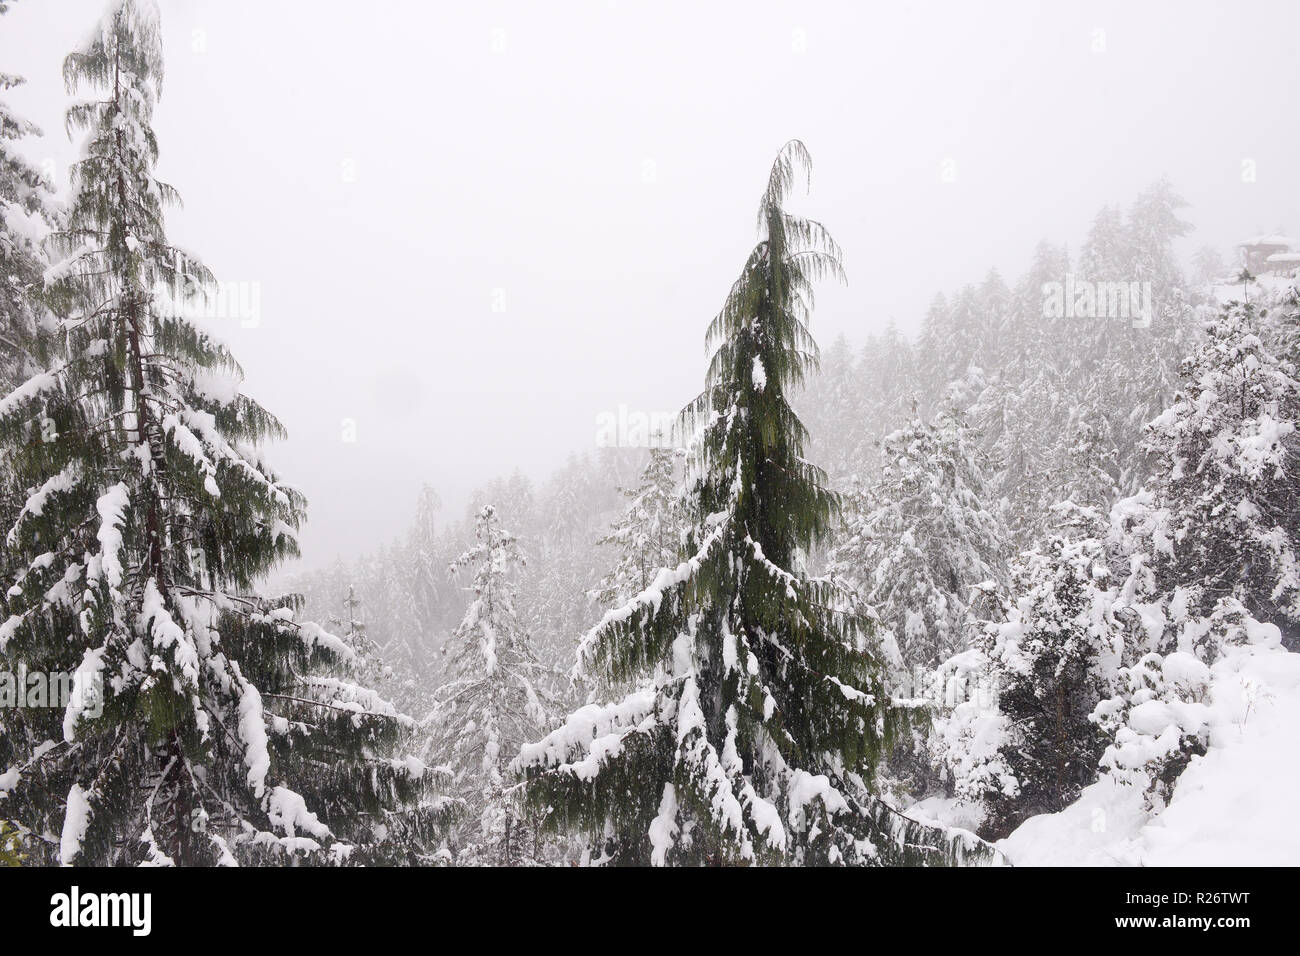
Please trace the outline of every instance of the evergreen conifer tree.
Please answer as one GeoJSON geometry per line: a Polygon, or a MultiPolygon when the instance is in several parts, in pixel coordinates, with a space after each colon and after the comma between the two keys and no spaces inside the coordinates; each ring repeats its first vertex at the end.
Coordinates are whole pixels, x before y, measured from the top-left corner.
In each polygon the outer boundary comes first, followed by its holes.
{"type": "Polygon", "coordinates": [[[349,585],[342,603],[342,616],[330,618],[328,623],[353,653],[357,662],[353,669],[369,684],[376,685],[392,677],[392,669],[383,662],[380,647],[369,635],[362,610],[363,602],[353,586],[349,585]]]}
{"type": "Polygon", "coordinates": [[[1102,380],[1108,400],[1127,414],[1126,428],[1116,430],[1114,437],[1126,478],[1122,483],[1128,491],[1137,485],[1150,462],[1143,459],[1144,426],[1171,404],[1181,382],[1181,364],[1198,333],[1172,243],[1192,229],[1190,224],[1180,219],[1177,212],[1188,204],[1163,179],[1144,190],[1130,207],[1127,225],[1130,252],[1129,277],[1143,289],[1149,283],[1152,313],[1149,328],[1131,328],[1116,339],[1123,349],[1110,363],[1102,380]]]}
{"type": "MultiPolygon", "coordinates": [[[[912,416],[918,398],[914,348],[891,320],[884,332],[870,340],[862,351],[859,364],[863,388],[868,391],[856,450],[856,464],[870,463],[873,467],[863,469],[862,478],[874,478],[874,467],[883,438],[904,426],[912,416]]],[[[841,436],[841,440],[853,440],[848,436],[841,436]]]]}
{"type": "MultiPolygon", "coordinates": [[[[50,332],[51,324],[45,320],[48,313],[40,299],[41,275],[47,265],[41,243],[50,227],[57,222],[50,186],[35,167],[14,146],[25,137],[41,135],[39,128],[11,111],[6,103],[0,100],[0,392],[7,393],[36,371],[37,354],[41,351],[41,332],[50,332]]],[[[0,92],[8,91],[26,82],[22,76],[0,72],[0,92]]],[[[0,15],[7,11],[7,6],[0,6],[0,15]]]]}
{"type": "Polygon", "coordinates": [[[1102,536],[1102,520],[1095,510],[1071,508],[1061,520],[1062,530],[1025,555],[1015,564],[1012,585],[1015,598],[1004,623],[989,623],[975,646],[997,688],[998,706],[1008,728],[993,762],[1000,772],[987,775],[988,836],[1003,837],[1029,816],[1062,810],[1096,775],[1105,743],[1090,717],[1096,705],[1110,694],[1122,652],[1124,627],[1115,615],[1115,595],[1102,536]]]}
{"type": "Polygon", "coordinates": [[[516,576],[524,561],[517,538],[501,528],[493,506],[484,506],[476,522],[477,544],[458,559],[454,568],[473,570],[473,599],[454,636],[449,682],[438,689],[435,709],[428,719],[433,729],[431,753],[452,771],[452,794],[464,803],[464,819],[452,836],[455,862],[512,865],[536,859],[538,851],[537,812],[523,807],[515,795],[509,763],[522,744],[545,730],[548,706],[537,684],[543,672],[516,611],[516,576]]]}
{"type": "Polygon", "coordinates": [[[1006,533],[996,512],[984,504],[987,493],[982,456],[956,415],[944,412],[933,425],[916,421],[886,438],[881,480],[857,498],[830,561],[831,571],[851,582],[874,608],[893,636],[906,666],[931,667],[970,645],[966,618],[975,587],[989,584],[993,592],[1005,587],[1004,557],[1006,533]]]}
{"type": "Polygon", "coordinates": [[[609,611],[580,645],[580,662],[610,682],[653,679],[618,703],[581,707],[559,730],[524,748],[519,758],[534,805],[553,809],[553,822],[594,836],[602,861],[651,864],[754,863],[854,864],[951,860],[974,846],[904,819],[871,793],[873,764],[906,720],[884,691],[878,650],[865,615],[842,589],[802,571],[803,555],[830,533],[838,503],[818,470],[801,456],[807,438],[787,399],[816,364],[816,347],[807,327],[814,279],[842,275],[838,247],[819,223],[787,213],[782,204],[809,156],[794,140],[780,152],[758,210],[760,239],[708,332],[713,354],[703,394],[686,410],[686,427],[702,426],[692,448],[690,493],[695,516],[681,564],[660,571],[653,583],[624,607],[609,611]]]}
{"type": "Polygon", "coordinates": [[[41,861],[90,864],[270,862],[294,857],[339,862],[371,842],[387,808],[415,797],[426,786],[422,764],[386,756],[414,724],[371,691],[344,677],[357,657],[343,641],[312,624],[295,621],[295,601],[262,599],[253,588],[280,559],[294,555],[304,499],[271,471],[257,445],[282,431],[273,416],[239,391],[240,369],[227,349],[167,302],[157,285],[209,280],[207,272],[167,242],[162,211],[177,195],[152,175],[158,148],[150,124],[163,70],[157,13],[152,3],[116,0],[89,39],[63,65],[69,91],[88,84],[104,93],[69,109],[68,128],[86,132],[65,224],[52,238],[65,257],[47,276],[62,321],[52,362],[0,401],[0,444],[26,499],[5,533],[6,564],[12,568],[0,630],[0,656],[32,671],[76,673],[68,708],[0,713],[0,775],[6,813],[33,834],[62,836],[40,842],[41,861]]]}
{"type": "Polygon", "coordinates": [[[808,424],[815,459],[823,462],[832,482],[841,481],[853,471],[852,464],[858,451],[859,435],[864,425],[864,401],[854,353],[846,336],[841,333],[823,354],[818,368],[797,404],[797,412],[808,424]]]}
{"type": "Polygon", "coordinates": [[[620,553],[616,563],[601,580],[595,599],[605,608],[621,606],[650,585],[661,567],[675,566],[679,556],[683,523],[675,471],[676,453],[670,448],[652,447],[636,487],[623,490],[623,496],[630,502],[609,534],[600,540],[599,544],[617,547],[620,553]]]}
{"type": "Polygon", "coordinates": [[[417,632],[403,640],[398,654],[405,669],[412,674],[423,675],[428,673],[428,658],[432,651],[432,640],[440,620],[439,614],[444,598],[445,582],[437,532],[437,515],[441,508],[441,500],[433,487],[424,485],[418,498],[415,522],[408,537],[407,548],[410,563],[411,595],[415,613],[417,632]]]}
{"type": "Polygon", "coordinates": [[[1027,547],[1032,543],[1037,519],[1051,503],[1050,468],[1052,442],[1068,420],[1067,392],[1062,378],[1058,339],[1060,335],[1044,317],[1044,285],[1063,282],[1070,267],[1065,251],[1044,242],[1037,247],[1031,269],[1015,288],[1002,329],[996,337],[1003,343],[1001,359],[996,368],[985,369],[988,384],[966,412],[981,436],[990,461],[996,463],[990,497],[1006,500],[1006,522],[1016,545],[1027,547]]]}
{"type": "Polygon", "coordinates": [[[1222,598],[1240,602],[1255,618],[1278,626],[1289,649],[1300,645],[1300,526],[1295,502],[1300,499],[1300,441],[1295,426],[1300,417],[1300,387],[1290,366],[1267,351],[1259,336],[1261,318],[1254,306],[1233,302],[1208,323],[1204,335],[1181,365],[1185,384],[1170,407],[1150,423],[1147,449],[1157,464],[1156,496],[1165,515],[1151,562],[1162,592],[1182,587],[1193,612],[1208,615],[1222,598]]]}

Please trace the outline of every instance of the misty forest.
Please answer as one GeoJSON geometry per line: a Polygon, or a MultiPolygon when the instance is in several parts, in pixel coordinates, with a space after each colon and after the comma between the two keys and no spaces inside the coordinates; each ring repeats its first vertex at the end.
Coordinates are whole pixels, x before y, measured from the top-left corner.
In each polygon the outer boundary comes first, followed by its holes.
{"type": "MultiPolygon", "coordinates": [[[[1295,863],[1300,845],[1289,830],[1300,719],[1300,291],[1300,242],[1245,221],[1238,244],[1180,253],[1197,213],[1165,179],[1097,212],[1081,242],[1040,241],[1027,271],[949,288],[938,269],[915,334],[898,328],[818,342],[814,293],[854,279],[834,218],[795,211],[817,188],[815,142],[792,138],[729,175],[752,192],[753,219],[715,223],[718,236],[750,245],[714,296],[717,312],[691,318],[708,351],[682,355],[699,395],[670,420],[610,416],[605,439],[542,479],[507,471],[452,508],[431,481],[410,504],[410,528],[381,546],[297,566],[309,502],[274,462],[281,421],[244,391],[240,360],[203,308],[218,278],[167,233],[179,190],[155,177],[164,56],[159,14],[149,0],[115,0],[62,63],[67,115],[23,116],[0,102],[0,862],[10,865],[597,866],[1295,863]],[[24,144],[65,128],[78,153],[63,191],[28,157],[24,144]]],[[[0,72],[4,95],[25,80],[0,72]]]]}

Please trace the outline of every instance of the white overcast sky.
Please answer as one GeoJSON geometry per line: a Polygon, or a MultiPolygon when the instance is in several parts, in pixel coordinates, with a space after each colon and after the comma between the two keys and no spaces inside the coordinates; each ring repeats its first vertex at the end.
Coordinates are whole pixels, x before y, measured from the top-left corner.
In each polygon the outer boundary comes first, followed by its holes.
{"type": "MultiPolygon", "coordinates": [[[[857,341],[892,319],[912,332],[933,295],[981,278],[992,265],[1013,281],[1042,237],[1077,247],[1100,204],[1128,201],[1163,174],[1192,202],[1186,216],[1197,226],[1184,251],[1300,224],[1300,5],[1294,2],[948,3],[507,3],[161,0],[167,75],[157,119],[161,177],[178,187],[187,205],[169,218],[173,241],[196,252],[224,280],[261,283],[261,324],[222,330],[247,370],[246,390],[281,417],[291,433],[272,458],[311,500],[305,565],[370,548],[406,527],[420,483],[430,481],[457,512],[471,488],[518,466],[536,479],[595,442],[597,413],[619,408],[675,411],[698,391],[705,366],[702,335],[754,241],[754,214],[771,160],[785,139],[802,137],[814,157],[812,193],[799,207],[822,219],[844,248],[850,286],[824,288],[813,328],[824,346],[842,331],[857,341]],[[356,421],[356,443],[341,441],[343,419],[356,421]],[[1257,181],[1242,182],[1242,161],[1253,160],[1257,181]]],[[[26,151],[56,164],[61,187],[74,150],[63,134],[60,60],[99,18],[102,0],[21,0],[0,22],[0,69],[29,78],[9,102],[47,133],[26,151]]]]}

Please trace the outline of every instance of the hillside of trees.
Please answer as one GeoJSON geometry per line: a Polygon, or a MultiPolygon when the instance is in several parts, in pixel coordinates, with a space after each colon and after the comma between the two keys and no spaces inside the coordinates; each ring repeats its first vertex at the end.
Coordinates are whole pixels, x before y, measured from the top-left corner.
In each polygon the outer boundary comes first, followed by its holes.
{"type": "Polygon", "coordinates": [[[1043,240],[1026,274],[939,291],[914,338],[896,329],[817,349],[813,290],[844,278],[834,227],[789,212],[789,195],[813,183],[811,156],[792,139],[756,185],[758,233],[715,317],[699,317],[710,356],[697,397],[653,447],[592,449],[537,484],[518,471],[485,485],[457,515],[426,485],[407,533],[375,551],[292,577],[284,593],[267,593],[267,576],[295,556],[308,502],[268,461],[266,442],[284,433],[273,412],[244,395],[238,357],[208,328],[157,290],[181,288],[201,300],[214,277],[168,239],[165,215],[178,193],[153,173],[161,149],[150,124],[163,77],[163,50],[152,4],[118,0],[63,67],[68,90],[83,97],[64,118],[82,149],[64,197],[14,147],[37,128],[0,104],[0,528],[3,532],[0,667],[23,694],[27,675],[69,675],[67,705],[0,706],[0,860],[20,865],[571,865],[964,865],[1013,861],[1029,820],[1065,811],[1100,782],[1136,796],[1146,821],[1173,806],[1179,781],[1222,746],[1222,728],[1241,725],[1300,650],[1299,294],[1294,276],[1251,276],[1204,249],[1190,270],[1177,257],[1191,214],[1171,183],[1157,181],[1123,208],[1101,208],[1076,254],[1043,240]],[[1117,318],[1100,301],[1118,282],[1135,292],[1117,318]],[[1074,296],[1059,316],[1050,298],[1061,285],[1074,296]]]}

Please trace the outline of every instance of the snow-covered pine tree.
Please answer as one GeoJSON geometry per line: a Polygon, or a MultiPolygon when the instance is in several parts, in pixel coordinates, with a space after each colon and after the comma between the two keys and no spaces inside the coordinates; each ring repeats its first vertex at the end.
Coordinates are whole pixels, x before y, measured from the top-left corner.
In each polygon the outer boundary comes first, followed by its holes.
{"type": "MultiPolygon", "coordinates": [[[[46,259],[42,241],[57,218],[50,194],[51,188],[39,171],[15,148],[22,139],[39,134],[38,127],[12,112],[7,103],[0,99],[0,395],[6,395],[40,371],[55,343],[52,334],[55,324],[41,296],[46,259]]],[[[0,461],[0,529],[10,528],[26,502],[26,490],[6,461],[0,461]]],[[[19,566],[19,556],[6,547],[0,547],[0,581],[11,581],[19,566]]],[[[0,72],[0,94],[25,82],[21,76],[0,72]]],[[[45,434],[53,434],[53,420],[41,415],[38,424],[45,434]]],[[[19,840],[20,830],[10,829],[10,839],[19,840]]],[[[0,3],[0,15],[8,11],[8,5],[0,3]]],[[[0,670],[6,661],[0,648],[0,670]]]]}
{"type": "MultiPolygon", "coordinates": [[[[417,684],[428,675],[423,666],[430,660],[424,649],[424,626],[415,565],[416,561],[409,541],[396,539],[380,545],[375,551],[362,557],[347,580],[356,582],[357,597],[367,606],[366,632],[381,656],[403,674],[403,685],[417,684]]],[[[411,695],[403,694],[406,700],[412,701],[411,695]]]]}
{"type": "MultiPolygon", "coordinates": [[[[1131,450],[1137,430],[1131,416],[1136,398],[1131,394],[1132,370],[1152,341],[1148,330],[1132,328],[1132,322],[1108,315],[1110,299],[1098,291],[1095,298],[1097,313],[1058,318],[1050,323],[1058,376],[1057,399],[1060,417],[1042,434],[1043,452],[1039,456],[1045,478],[1041,506],[1031,520],[1022,523],[1026,538],[1037,544],[1051,528],[1050,505],[1066,499],[1106,512],[1118,495],[1118,484],[1124,472],[1116,442],[1131,450]]],[[[1075,272],[1079,280],[1093,290],[1128,288],[1137,271],[1133,261],[1133,245],[1119,208],[1105,205],[1098,213],[1083,245],[1075,272]]]]}
{"type": "Polygon", "coordinates": [[[1197,329],[1172,244],[1193,228],[1179,217],[1178,212],[1188,204],[1163,179],[1144,190],[1131,205],[1126,223],[1130,251],[1128,279],[1143,285],[1149,283],[1152,313],[1149,328],[1130,328],[1115,339],[1119,347],[1101,380],[1111,404],[1128,418],[1112,415],[1119,461],[1125,472],[1122,484],[1127,492],[1138,485],[1148,463],[1143,460],[1144,425],[1168,407],[1180,385],[1181,363],[1193,343],[1197,329]]]}
{"type": "MultiPolygon", "coordinates": [[[[1250,643],[1245,634],[1255,623],[1236,600],[1223,598],[1209,616],[1177,619],[1177,612],[1163,621],[1176,636],[1174,645],[1188,650],[1148,651],[1118,671],[1111,695],[1098,703],[1090,717],[1109,744],[1100,759],[1101,770],[1123,784],[1141,787],[1147,811],[1163,809],[1172,795],[1177,778],[1195,756],[1206,753],[1209,735],[1210,671],[1203,658],[1214,660],[1225,645],[1250,643]]],[[[1125,647],[1141,647],[1144,642],[1134,641],[1125,647]]]]}
{"type": "Polygon", "coordinates": [[[618,703],[581,707],[557,731],[523,749],[519,759],[534,806],[551,809],[554,824],[590,834],[605,862],[658,864],[733,863],[851,864],[948,861],[979,847],[903,818],[872,794],[872,766],[906,719],[884,689],[879,654],[865,614],[830,580],[808,578],[801,568],[804,552],[829,534],[838,507],[819,470],[800,456],[807,436],[787,400],[816,363],[815,344],[807,328],[814,279],[842,275],[838,247],[819,223],[786,213],[782,204],[809,156],[800,141],[790,141],[776,159],[758,212],[759,240],[708,333],[714,351],[703,394],[684,412],[687,430],[703,425],[692,446],[690,493],[697,516],[678,566],[661,570],[652,585],[623,607],[608,612],[580,645],[580,663],[611,683],[653,678],[618,703]]]}
{"type": "Polygon", "coordinates": [[[1080,509],[1090,509],[1100,515],[1107,515],[1120,496],[1121,469],[1114,443],[1110,436],[1109,422],[1103,418],[1096,420],[1079,418],[1072,422],[1054,448],[1054,458],[1045,487],[1054,503],[1047,510],[1026,523],[1033,530],[1035,539],[1040,541],[1048,535],[1059,530],[1063,516],[1077,516],[1077,510],[1058,507],[1068,503],[1080,509]]]}
{"type": "Polygon", "coordinates": [[[445,563],[440,560],[440,542],[437,533],[437,516],[441,509],[441,501],[435,489],[426,483],[421,489],[417,503],[415,522],[406,541],[411,583],[411,599],[416,619],[417,631],[403,639],[398,649],[397,661],[410,675],[427,675],[430,656],[433,650],[433,638],[438,628],[445,587],[445,563]]]}
{"type": "Polygon", "coordinates": [[[1051,442],[1068,420],[1056,332],[1044,318],[1044,285],[1062,282],[1069,270],[1069,260],[1064,250],[1042,241],[1038,246],[1029,272],[1016,285],[1003,327],[994,336],[1002,342],[1001,357],[996,368],[984,369],[987,386],[967,411],[997,469],[992,478],[991,498],[1006,499],[1006,522],[1016,545],[1027,547],[1033,540],[1035,518],[1043,513],[1052,500],[1048,491],[1051,442]]]}
{"type": "Polygon", "coordinates": [[[587,549],[595,535],[591,522],[590,502],[596,494],[609,494],[613,489],[595,487],[595,465],[589,456],[572,454],[564,468],[547,484],[539,510],[542,523],[539,529],[552,549],[557,552],[570,553],[587,549]]]}
{"type": "Polygon", "coordinates": [[[376,685],[392,677],[392,669],[383,662],[380,647],[369,635],[362,610],[363,602],[350,584],[342,601],[342,612],[340,616],[329,618],[331,632],[337,634],[352,651],[357,662],[353,669],[368,685],[376,685]]]}
{"type": "Polygon", "coordinates": [[[537,682],[544,674],[516,611],[516,576],[525,561],[516,538],[501,527],[493,506],[484,506],[476,522],[477,544],[458,559],[453,569],[471,569],[473,598],[451,642],[450,680],[435,692],[436,704],[427,721],[432,729],[430,754],[452,771],[452,795],[464,802],[463,821],[453,829],[451,850],[454,862],[465,864],[513,865],[537,860],[539,851],[538,811],[524,806],[516,796],[509,764],[521,745],[544,731],[548,719],[547,704],[537,682]]]}
{"type": "Polygon", "coordinates": [[[645,466],[636,485],[621,491],[629,503],[609,533],[597,544],[618,548],[620,554],[615,564],[602,579],[594,596],[604,608],[620,607],[649,586],[661,568],[675,566],[679,560],[684,522],[676,472],[677,453],[671,448],[650,447],[645,466]]]}
{"type": "MultiPolygon", "coordinates": [[[[916,378],[911,387],[912,394],[907,397],[908,410],[912,418],[917,416],[919,400],[930,398],[933,388],[943,389],[951,379],[946,376],[953,374],[954,367],[943,364],[946,360],[938,353],[945,335],[950,332],[950,307],[948,297],[941,291],[932,298],[913,348],[913,368],[916,378]],[[944,381],[937,385],[933,384],[941,377],[944,381]]],[[[960,374],[964,374],[966,365],[962,362],[960,374]]]]}
{"type": "Polygon", "coordinates": [[[1258,335],[1267,320],[1254,306],[1232,301],[1211,321],[1181,368],[1187,380],[1170,408],[1149,424],[1146,450],[1157,468],[1151,487],[1118,502],[1112,512],[1109,546],[1127,565],[1120,607],[1133,624],[1113,694],[1095,707],[1093,718],[1109,744],[1101,759],[1102,768],[1116,780],[1141,787],[1149,811],[1166,804],[1183,769],[1211,743],[1213,691],[1210,677],[1222,660],[1278,642],[1297,646],[1296,524],[1294,502],[1297,491],[1295,422],[1300,409],[1300,389],[1289,363],[1277,360],[1258,335]]]}
{"type": "Polygon", "coordinates": [[[830,571],[850,582],[875,609],[896,640],[905,665],[930,668],[970,645],[966,619],[974,588],[990,584],[979,592],[1000,591],[1005,585],[1005,531],[996,512],[986,506],[987,489],[981,453],[956,414],[947,411],[930,424],[917,421],[885,438],[883,473],[878,483],[854,500],[856,507],[846,518],[844,532],[830,559],[830,571]]]}
{"type": "MultiPolygon", "coordinates": [[[[919,688],[931,702],[932,718],[917,751],[908,758],[914,768],[922,757],[930,763],[930,774],[919,773],[921,783],[932,786],[935,775],[944,795],[953,798],[968,812],[969,828],[979,833],[987,817],[989,796],[998,793],[1012,798],[1019,792],[1019,783],[1004,757],[1005,746],[1015,726],[998,708],[994,670],[978,645],[945,661],[924,677],[919,688]]],[[[911,790],[921,796],[926,796],[914,783],[911,790]]]]}
{"type": "Polygon", "coordinates": [[[1095,215],[1079,254],[1078,268],[1081,278],[1094,282],[1117,281],[1127,277],[1130,273],[1132,248],[1131,238],[1125,224],[1121,208],[1115,205],[1108,204],[1101,207],[1095,215]]]}
{"type": "Polygon", "coordinates": [[[1202,297],[1211,295],[1215,285],[1223,281],[1231,271],[1219,248],[1205,243],[1193,254],[1190,261],[1192,272],[1190,277],[1193,290],[1202,297]]]}
{"type": "MultiPolygon", "coordinates": [[[[861,386],[866,392],[861,433],[855,452],[855,463],[866,476],[872,476],[877,466],[879,446],[884,437],[906,424],[913,412],[917,398],[917,382],[914,349],[910,341],[900,333],[891,320],[884,332],[868,341],[860,356],[859,369],[862,380],[861,386]]],[[[838,436],[841,441],[852,441],[850,436],[838,436]]]]}
{"type": "MultiPolygon", "coordinates": [[[[41,242],[57,218],[51,196],[51,187],[36,168],[14,148],[17,142],[29,136],[40,135],[40,130],[33,124],[12,112],[5,102],[0,101],[0,392],[8,393],[37,370],[35,353],[42,351],[38,333],[51,324],[43,321],[47,313],[37,294],[41,288],[41,277],[46,265],[41,242]]],[[[0,72],[0,93],[25,83],[21,76],[0,72]]],[[[7,6],[0,6],[0,15],[7,11],[7,6]]]]}
{"type": "Polygon", "coordinates": [[[991,268],[976,291],[976,301],[978,312],[978,327],[981,337],[972,362],[982,376],[1005,361],[1007,344],[1001,333],[1011,325],[1015,303],[1015,297],[996,268],[991,268]]]}
{"type": "Polygon", "coordinates": [[[240,369],[227,349],[176,310],[161,309],[156,284],[209,278],[167,241],[162,209],[176,194],[152,175],[158,147],[149,124],[163,74],[157,11],[151,3],[118,0],[63,69],[70,92],[85,83],[105,93],[69,109],[68,129],[86,131],[64,228],[53,236],[66,258],[46,275],[63,317],[53,363],[0,400],[0,443],[27,500],[7,531],[4,551],[16,569],[7,589],[0,647],[7,661],[34,671],[76,673],[67,711],[27,709],[0,713],[0,770],[6,815],[37,836],[40,861],[90,864],[267,862],[305,855],[323,861],[344,861],[387,807],[415,797],[425,785],[421,764],[387,757],[404,732],[404,718],[373,692],[339,676],[356,657],[347,644],[311,623],[296,623],[293,602],[262,599],[254,584],[281,559],[294,553],[304,502],[263,460],[258,442],[282,432],[274,417],[239,391],[240,369]]]}
{"type": "Polygon", "coordinates": [[[852,474],[864,423],[864,397],[853,351],[846,336],[841,333],[823,354],[819,367],[796,404],[796,409],[802,419],[808,423],[815,459],[823,462],[832,482],[837,482],[852,474]]]}
{"type": "Polygon", "coordinates": [[[1295,277],[1283,289],[1276,290],[1266,310],[1266,314],[1261,314],[1262,323],[1261,337],[1265,345],[1272,353],[1295,368],[1300,368],[1300,277],[1295,277]]]}
{"type": "Polygon", "coordinates": [[[1160,591],[1184,588],[1193,613],[1209,614],[1222,598],[1236,598],[1257,620],[1278,625],[1288,649],[1300,647],[1300,521],[1295,503],[1300,499],[1300,438],[1295,427],[1300,415],[1300,387],[1291,368],[1269,352],[1259,338],[1260,317],[1254,305],[1233,302],[1208,323],[1204,335],[1181,365],[1185,384],[1172,405],[1149,424],[1148,449],[1159,463],[1156,496],[1169,521],[1161,536],[1168,542],[1153,558],[1160,591]]]}
{"type": "Polygon", "coordinates": [[[990,622],[975,645],[998,696],[998,707],[1007,727],[993,763],[1001,770],[987,777],[985,836],[1003,837],[1030,815],[1059,811],[1095,778],[1104,744],[1090,717],[1095,706],[1111,692],[1122,653],[1124,626],[1115,614],[1115,595],[1102,536],[1105,522],[1095,510],[1066,506],[1060,510],[1061,531],[1021,557],[1013,568],[1012,592],[1015,597],[1003,623],[990,622]]]}
{"type": "Polygon", "coordinates": [[[362,600],[356,596],[354,587],[349,584],[347,596],[342,601],[343,616],[330,623],[337,624],[343,638],[357,653],[363,653],[371,647],[372,643],[366,635],[366,625],[361,619],[362,600]]]}
{"type": "MultiPolygon", "coordinates": [[[[597,609],[593,594],[608,564],[592,543],[597,537],[596,527],[608,527],[616,507],[618,482],[608,470],[618,449],[604,448],[595,456],[573,456],[542,488],[528,538],[536,556],[520,587],[520,611],[539,658],[555,675],[570,668],[575,636],[585,630],[597,609]]],[[[558,695],[566,692],[567,688],[554,684],[549,688],[558,695]]]]}
{"type": "Polygon", "coordinates": [[[497,478],[484,487],[476,490],[469,505],[466,518],[471,536],[483,508],[491,505],[501,521],[510,527],[519,528],[530,526],[536,521],[538,508],[538,496],[531,480],[517,468],[508,478],[497,478]]]}
{"type": "Polygon", "coordinates": [[[918,342],[918,369],[923,385],[919,398],[936,403],[930,407],[922,406],[922,414],[928,415],[937,410],[951,383],[964,379],[973,367],[977,367],[984,350],[993,339],[986,325],[987,316],[982,313],[979,291],[974,285],[963,287],[948,303],[939,297],[924,319],[918,342]]]}

